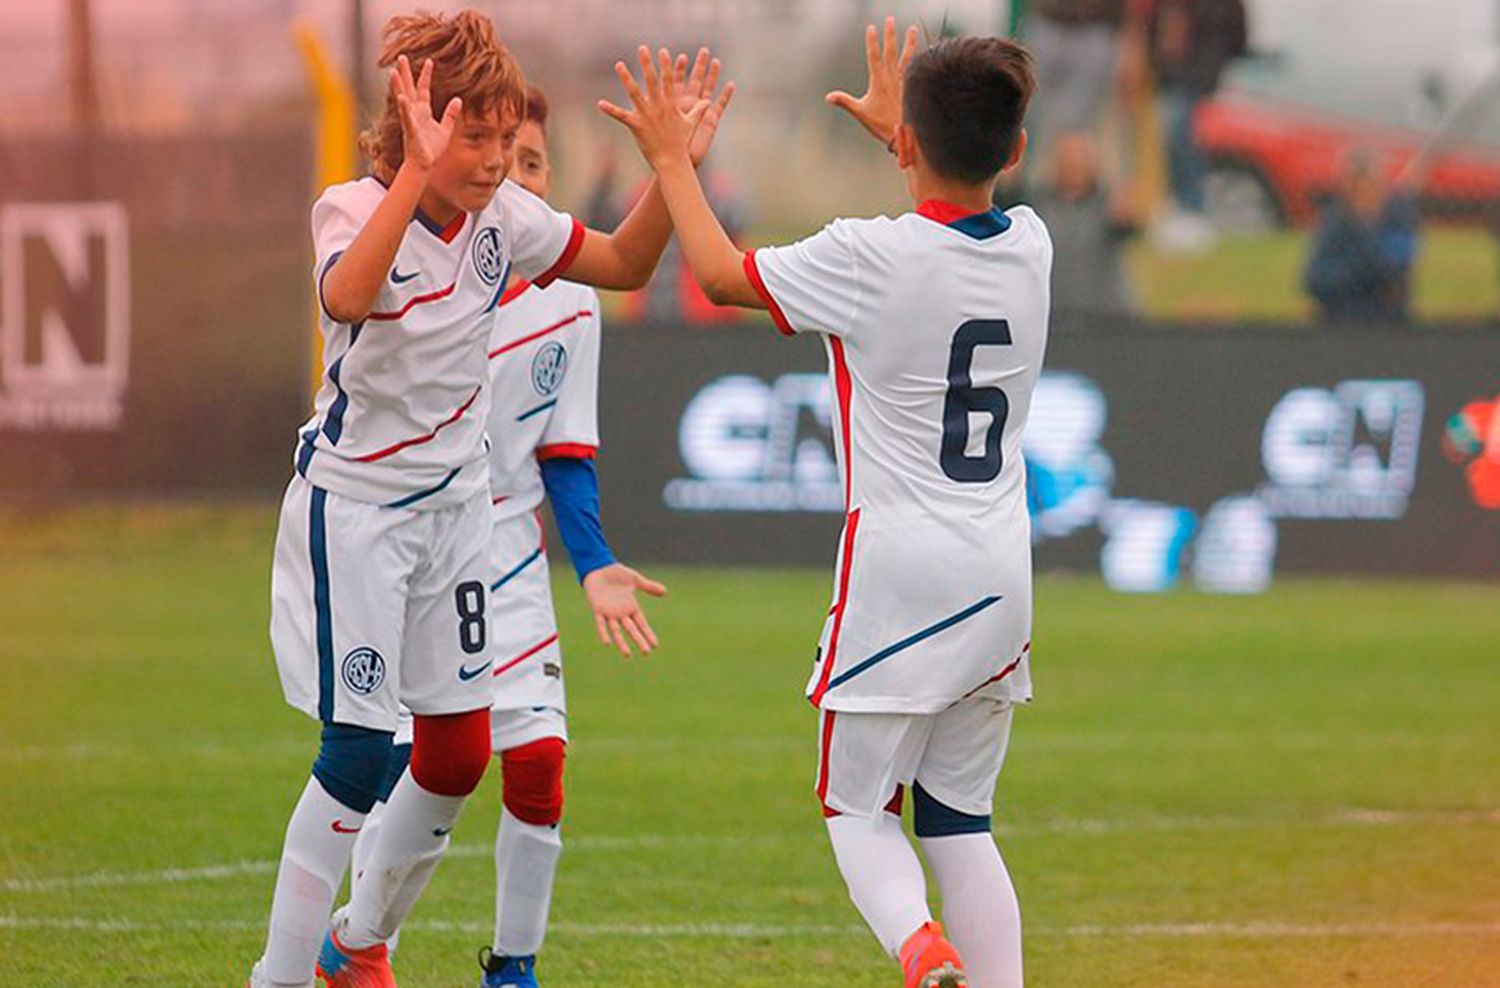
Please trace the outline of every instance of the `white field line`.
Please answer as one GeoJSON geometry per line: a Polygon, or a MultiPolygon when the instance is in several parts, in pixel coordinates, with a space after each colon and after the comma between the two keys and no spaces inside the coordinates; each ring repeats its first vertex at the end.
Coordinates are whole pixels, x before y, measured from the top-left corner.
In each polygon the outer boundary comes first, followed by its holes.
{"type": "MultiPolygon", "coordinates": [[[[1417,825],[1500,825],[1500,810],[1450,811],[1404,811],[1348,809],[1316,818],[1236,816],[1210,817],[1151,817],[1108,819],[1063,819],[1021,824],[999,824],[998,834],[1001,839],[1051,835],[1098,835],[1269,829],[1307,829],[1372,828],[1417,825]]],[[[277,860],[250,860],[192,868],[174,868],[134,872],[100,871],[84,874],[0,879],[0,893],[42,893],[73,889],[175,884],[274,874],[277,860]]],[[[661,848],[722,848],[769,847],[811,839],[813,834],[801,832],[752,835],[688,835],[650,834],[615,836],[590,834],[566,839],[569,851],[604,852],[661,848]]],[[[460,859],[492,857],[493,845],[487,842],[451,845],[446,856],[460,859]]]]}
{"type": "MultiPolygon", "coordinates": [[[[1291,938],[1500,937],[1500,922],[1319,923],[1261,922],[1233,922],[1095,924],[1027,927],[1028,936],[1075,938],[1140,938],[1189,939],[1194,938],[1279,939],[1291,938]]],[[[865,927],[855,924],[767,924],[755,923],[599,924],[561,922],[550,924],[549,931],[558,935],[587,938],[708,939],[779,939],[869,936],[865,927]]],[[[0,914],[0,930],[123,933],[202,931],[243,933],[263,931],[264,921],[224,920],[143,921],[124,919],[100,920],[83,917],[39,917],[0,914]]],[[[415,920],[407,924],[406,930],[484,934],[493,930],[492,923],[415,920]]]]}

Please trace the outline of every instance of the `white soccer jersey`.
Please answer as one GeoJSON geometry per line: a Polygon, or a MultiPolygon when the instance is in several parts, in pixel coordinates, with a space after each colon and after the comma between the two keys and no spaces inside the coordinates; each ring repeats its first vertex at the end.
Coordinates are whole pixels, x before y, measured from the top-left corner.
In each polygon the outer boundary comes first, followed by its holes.
{"type": "Polygon", "coordinates": [[[544,290],[521,280],[502,296],[488,349],[492,398],[489,416],[491,491],[497,523],[538,509],[545,496],[538,460],[560,456],[593,457],[598,445],[597,405],[600,347],[598,294],[586,286],[560,280],[544,290]]]}
{"type": "Polygon", "coordinates": [[[809,687],[812,701],[828,710],[934,713],[971,694],[1029,700],[1030,540],[1021,439],[1046,343],[1052,246],[1043,222],[1027,207],[969,215],[951,205],[931,202],[896,219],[840,220],[797,244],[747,253],[746,269],[783,333],[816,332],[825,336],[835,403],[834,430],[847,507],[833,602],[809,687]]]}
{"type": "MultiPolygon", "coordinates": [[[[370,503],[435,509],[463,502],[486,488],[485,425],[489,409],[487,350],[495,311],[511,276],[546,284],[571,262],[583,239],[583,226],[508,180],[481,212],[460,215],[443,229],[418,212],[397,252],[395,261],[365,321],[352,325],[335,322],[320,303],[324,372],[313,418],[301,429],[295,468],[315,486],[370,503]]],[[[354,239],[386,193],[379,181],[369,177],[328,188],[313,207],[312,222],[320,300],[322,277],[354,239]]]]}

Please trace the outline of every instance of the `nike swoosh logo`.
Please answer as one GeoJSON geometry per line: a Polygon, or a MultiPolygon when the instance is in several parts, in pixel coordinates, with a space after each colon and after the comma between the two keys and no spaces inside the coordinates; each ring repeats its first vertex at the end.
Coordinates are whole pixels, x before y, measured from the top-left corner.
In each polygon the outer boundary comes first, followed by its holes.
{"type": "Polygon", "coordinates": [[[393,284],[402,284],[418,276],[420,272],[416,271],[409,274],[404,275],[400,273],[398,268],[393,268],[390,277],[393,284]]]}
{"type": "Polygon", "coordinates": [[[489,660],[480,666],[471,670],[461,665],[458,675],[459,679],[466,682],[471,680],[480,675],[490,668],[493,660],[489,660]]]}
{"type": "Polygon", "coordinates": [[[341,820],[336,819],[332,824],[332,830],[337,833],[344,834],[358,834],[362,828],[359,827],[351,828],[346,827],[341,820]]]}
{"type": "Polygon", "coordinates": [[[451,833],[453,827],[444,828],[438,827],[440,828],[434,828],[433,835],[437,837],[444,837],[451,833]]]}

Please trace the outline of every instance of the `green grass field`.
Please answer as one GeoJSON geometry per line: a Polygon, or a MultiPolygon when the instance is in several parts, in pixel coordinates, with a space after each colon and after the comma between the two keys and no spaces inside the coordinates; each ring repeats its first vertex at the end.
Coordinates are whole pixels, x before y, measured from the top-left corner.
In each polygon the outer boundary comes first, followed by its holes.
{"type": "MultiPolygon", "coordinates": [[[[1484,586],[1284,580],[1264,598],[1118,597],[1091,580],[1045,576],[1037,591],[1035,704],[1020,714],[997,802],[998,831],[1026,914],[1028,984],[1045,988],[1500,986],[1500,589],[1484,586]]],[[[239,985],[260,948],[282,830],[314,751],[316,726],[282,704],[265,636],[273,507],[90,509],[0,520],[0,986],[239,985]]],[[[665,646],[647,662],[622,663],[593,642],[576,588],[559,584],[573,723],[565,851],[541,973],[545,985],[900,985],[843,894],[811,792],[814,717],[799,692],[826,601],[828,576],[816,571],[670,570],[671,597],[652,612],[665,646]]],[[[497,814],[497,779],[489,778],[459,825],[455,847],[414,916],[396,961],[403,987],[472,985],[491,913],[490,843],[497,814]]]]}

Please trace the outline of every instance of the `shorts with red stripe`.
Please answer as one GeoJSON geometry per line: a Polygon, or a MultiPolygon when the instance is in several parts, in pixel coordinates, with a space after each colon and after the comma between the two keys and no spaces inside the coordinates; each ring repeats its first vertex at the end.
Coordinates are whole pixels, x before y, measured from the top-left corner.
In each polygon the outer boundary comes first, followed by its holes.
{"type": "Polygon", "coordinates": [[[819,710],[819,741],[816,791],[826,814],[870,817],[887,810],[899,810],[900,789],[916,783],[943,805],[969,816],[988,816],[992,811],[993,793],[1006,753],[1014,708],[1009,701],[974,695],[937,714],[906,714],[845,712],[826,709],[819,710]]]}

